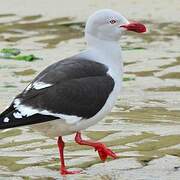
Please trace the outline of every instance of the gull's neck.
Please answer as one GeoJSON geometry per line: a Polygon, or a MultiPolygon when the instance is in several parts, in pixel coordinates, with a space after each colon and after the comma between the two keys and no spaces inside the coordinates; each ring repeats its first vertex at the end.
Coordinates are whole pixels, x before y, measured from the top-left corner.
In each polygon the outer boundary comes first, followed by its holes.
{"type": "Polygon", "coordinates": [[[111,41],[107,40],[99,39],[89,34],[86,34],[86,39],[89,51],[95,55],[96,57],[97,62],[99,58],[99,61],[106,64],[113,63],[112,61],[116,62],[117,61],[122,61],[121,52],[121,47],[119,45],[118,41],[111,41]]]}
{"type": "Polygon", "coordinates": [[[122,63],[121,48],[118,42],[119,41],[111,41],[107,40],[99,39],[89,34],[86,34],[86,39],[88,47],[88,49],[85,54],[86,54],[89,60],[90,57],[92,61],[93,60],[102,63],[106,65],[110,68],[117,72],[122,71],[122,63]]]}

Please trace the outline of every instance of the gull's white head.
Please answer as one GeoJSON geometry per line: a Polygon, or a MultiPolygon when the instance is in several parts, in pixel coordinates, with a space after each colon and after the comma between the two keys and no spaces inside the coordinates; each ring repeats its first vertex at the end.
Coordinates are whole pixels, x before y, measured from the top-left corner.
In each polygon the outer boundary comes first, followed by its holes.
{"type": "Polygon", "coordinates": [[[117,41],[119,40],[122,33],[122,32],[126,30],[133,31],[141,33],[146,31],[146,29],[144,25],[140,23],[136,22],[133,22],[131,23],[124,17],[119,13],[115,11],[108,9],[104,9],[96,12],[90,16],[86,24],[85,30],[85,34],[88,40],[88,36],[94,37],[98,39],[110,41],[117,41]]]}

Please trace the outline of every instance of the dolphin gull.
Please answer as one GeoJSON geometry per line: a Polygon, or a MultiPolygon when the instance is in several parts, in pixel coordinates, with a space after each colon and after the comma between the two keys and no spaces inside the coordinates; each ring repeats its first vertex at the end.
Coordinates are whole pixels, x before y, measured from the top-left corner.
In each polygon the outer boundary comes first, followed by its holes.
{"type": "Polygon", "coordinates": [[[88,141],[81,138],[81,130],[88,128],[90,126],[95,124],[109,113],[113,107],[118,97],[122,86],[123,64],[121,53],[121,49],[118,42],[121,36],[124,31],[132,31],[142,33],[146,31],[146,27],[142,24],[138,22],[130,22],[119,13],[109,9],[104,9],[98,11],[91,15],[87,21],[85,29],[85,37],[87,44],[87,49],[79,54],[73,56],[59,61],[51,65],[41,72],[20,94],[16,96],[11,104],[0,116],[0,129],[3,129],[33,124],[34,128],[40,131],[44,134],[51,137],[58,137],[57,143],[59,150],[61,164],[60,168],[60,172],[62,175],[78,173],[80,171],[70,171],[66,169],[64,158],[64,142],[62,137],[76,132],[75,139],[76,143],[93,147],[97,150],[101,160],[105,161],[107,157],[117,158],[117,155],[109,149],[103,144],[99,142],[88,141]]]}

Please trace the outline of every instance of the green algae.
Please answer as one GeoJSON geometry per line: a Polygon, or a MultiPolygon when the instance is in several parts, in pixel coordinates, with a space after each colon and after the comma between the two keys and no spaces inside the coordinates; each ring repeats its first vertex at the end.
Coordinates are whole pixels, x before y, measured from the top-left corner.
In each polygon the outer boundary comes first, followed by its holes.
{"type": "Polygon", "coordinates": [[[108,147],[112,146],[125,145],[129,143],[132,143],[140,141],[145,139],[150,138],[157,136],[156,134],[147,132],[143,132],[143,133],[139,135],[135,135],[127,136],[126,137],[113,140],[112,140],[108,142],[106,142],[106,144],[108,147]]]}
{"type": "Polygon", "coordinates": [[[179,92],[180,91],[180,87],[174,86],[169,86],[167,87],[153,88],[149,88],[144,90],[147,91],[159,92],[173,92],[178,91],[179,92]]]}
{"type": "Polygon", "coordinates": [[[176,57],[176,61],[175,61],[171,63],[160,66],[160,68],[164,69],[167,68],[180,65],[180,57],[176,57]]]}
{"type": "Polygon", "coordinates": [[[21,53],[19,49],[15,48],[4,48],[0,50],[0,52],[6,54],[10,56],[11,55],[16,56],[20,54],[21,53]]]}
{"type": "Polygon", "coordinates": [[[168,148],[174,145],[179,144],[180,140],[180,135],[170,135],[168,136],[159,136],[153,137],[152,136],[151,141],[143,142],[136,144],[136,147],[131,147],[127,149],[124,149],[124,151],[137,151],[142,156],[137,156],[136,159],[143,165],[147,165],[149,161],[162,157],[168,154],[171,155],[180,157],[180,149],[170,149],[168,148]],[[165,148],[167,149],[164,149],[165,148]]]}
{"type": "Polygon", "coordinates": [[[26,16],[22,18],[22,21],[31,21],[36,20],[42,18],[42,16],[43,15],[40,14],[36,15],[26,16]]]}
{"type": "Polygon", "coordinates": [[[126,46],[128,47],[125,46],[121,48],[123,49],[121,50],[126,50],[124,51],[129,50],[145,50],[147,48],[141,47],[132,47],[126,46]]]}
{"type": "Polygon", "coordinates": [[[28,84],[32,81],[30,80],[21,80],[20,82],[23,83],[28,84]]]}
{"type": "Polygon", "coordinates": [[[180,79],[180,72],[172,72],[170,73],[165,74],[159,77],[162,79],[180,79]]]}
{"type": "Polygon", "coordinates": [[[123,81],[134,81],[136,79],[133,77],[123,77],[123,81]]]}
{"type": "Polygon", "coordinates": [[[158,150],[158,149],[167,147],[175,145],[179,143],[180,143],[180,135],[171,135],[167,136],[160,136],[152,139],[152,140],[154,139],[154,141],[149,142],[145,142],[138,145],[137,147],[131,149],[141,152],[146,151],[151,151],[158,150]]]}
{"type": "Polygon", "coordinates": [[[11,17],[16,15],[17,14],[9,13],[7,14],[0,14],[0,18],[7,17],[11,17]]]}
{"type": "Polygon", "coordinates": [[[138,109],[130,110],[130,114],[129,111],[114,112],[111,114],[115,117],[121,117],[128,120],[129,121],[135,123],[155,123],[159,122],[162,123],[161,119],[162,120],[169,120],[172,122],[176,121],[179,122],[180,120],[180,111],[176,110],[167,110],[166,108],[160,107],[145,107],[141,109],[138,109]]]}
{"type": "Polygon", "coordinates": [[[130,62],[123,62],[124,66],[127,66],[132,64],[136,64],[136,62],[134,61],[130,62]]]}
{"type": "Polygon", "coordinates": [[[147,166],[149,162],[155,159],[155,157],[149,156],[144,156],[146,155],[142,156],[136,157],[137,161],[140,162],[141,165],[143,166],[147,166]]]}
{"type": "Polygon", "coordinates": [[[1,166],[5,166],[8,167],[9,170],[13,171],[17,171],[26,167],[28,167],[28,165],[22,164],[18,164],[15,162],[23,159],[25,158],[19,157],[6,157],[0,156],[0,164],[1,166]]]}
{"type": "Polygon", "coordinates": [[[160,71],[158,70],[153,70],[149,71],[145,71],[133,72],[126,72],[129,74],[133,74],[140,77],[153,76],[154,74],[155,73],[160,71]]]}
{"type": "MultiPolygon", "coordinates": [[[[24,164],[18,163],[18,161],[23,160],[27,157],[8,157],[0,156],[0,164],[1,166],[5,166],[9,168],[8,169],[12,171],[16,171],[29,167],[36,166],[43,167],[47,165],[48,164],[50,163],[44,162],[36,163],[24,164]]],[[[55,161],[57,162],[60,160],[55,161]]]]}
{"type": "Polygon", "coordinates": [[[12,58],[16,60],[23,61],[32,62],[32,61],[41,59],[41,58],[34,56],[36,55],[31,54],[29,55],[18,55],[12,58]]]}
{"type": "MultiPolygon", "coordinates": [[[[22,55],[20,49],[14,48],[4,48],[0,50],[0,58],[7,59],[12,59],[22,61],[32,62],[32,61],[40,59],[40,58],[35,56],[35,55],[32,54],[28,55],[22,55]]],[[[12,39],[11,40],[12,42],[12,39]]]]}
{"type": "Polygon", "coordinates": [[[33,69],[26,69],[26,70],[14,72],[15,75],[20,76],[30,76],[36,73],[37,72],[33,69]]]}
{"type": "Polygon", "coordinates": [[[180,157],[180,149],[172,148],[168,149],[162,150],[159,151],[164,155],[168,155],[166,154],[170,155],[180,157]]]}
{"type": "Polygon", "coordinates": [[[87,137],[91,138],[89,139],[99,140],[113,133],[114,132],[116,131],[86,131],[85,133],[87,137]]]}
{"type": "Polygon", "coordinates": [[[12,137],[13,136],[14,137],[20,135],[22,132],[22,130],[18,129],[13,129],[9,130],[5,132],[0,132],[0,139],[7,138],[8,137],[12,137]]]}
{"type": "Polygon", "coordinates": [[[17,86],[9,84],[7,84],[2,87],[6,88],[17,88],[17,86]]]}
{"type": "Polygon", "coordinates": [[[99,178],[102,180],[112,180],[112,177],[109,175],[103,175],[102,177],[102,174],[99,178]]]}
{"type": "Polygon", "coordinates": [[[35,140],[23,141],[16,142],[14,141],[3,144],[0,144],[0,148],[7,148],[17,146],[29,144],[41,141],[37,139],[33,139],[35,140]]]}
{"type": "Polygon", "coordinates": [[[104,123],[108,123],[111,124],[114,120],[115,119],[108,118],[104,120],[106,122],[104,123]]]}

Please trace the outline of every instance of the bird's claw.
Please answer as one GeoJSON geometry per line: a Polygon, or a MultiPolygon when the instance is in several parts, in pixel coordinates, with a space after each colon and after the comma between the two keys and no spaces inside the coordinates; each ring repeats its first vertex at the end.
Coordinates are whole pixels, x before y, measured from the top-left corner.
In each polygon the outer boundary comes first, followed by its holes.
{"type": "Polygon", "coordinates": [[[105,161],[106,160],[108,156],[113,157],[111,158],[116,159],[118,157],[114,152],[109,149],[103,144],[99,144],[97,145],[99,146],[95,147],[95,151],[98,151],[99,156],[102,161],[105,161]]]}

